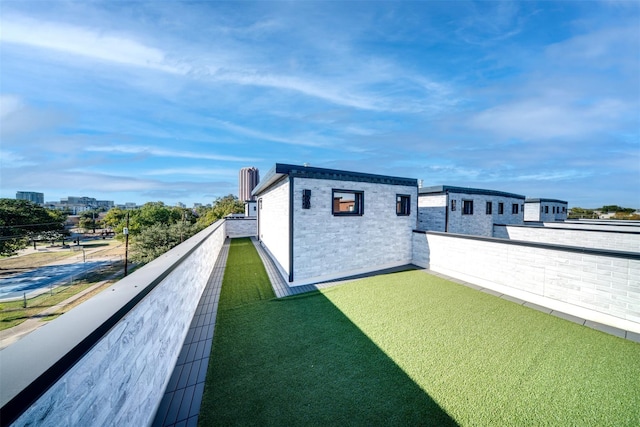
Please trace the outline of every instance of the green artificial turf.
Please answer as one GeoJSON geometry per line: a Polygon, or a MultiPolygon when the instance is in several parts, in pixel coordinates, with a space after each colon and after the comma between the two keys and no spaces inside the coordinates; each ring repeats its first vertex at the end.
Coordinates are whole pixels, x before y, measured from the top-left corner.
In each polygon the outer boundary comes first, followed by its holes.
{"type": "Polygon", "coordinates": [[[200,425],[507,425],[584,425],[601,426],[640,425],[640,345],[568,322],[417,271],[378,276],[295,297],[275,299],[258,255],[248,239],[233,240],[225,273],[208,375],[199,419],[200,425]]]}

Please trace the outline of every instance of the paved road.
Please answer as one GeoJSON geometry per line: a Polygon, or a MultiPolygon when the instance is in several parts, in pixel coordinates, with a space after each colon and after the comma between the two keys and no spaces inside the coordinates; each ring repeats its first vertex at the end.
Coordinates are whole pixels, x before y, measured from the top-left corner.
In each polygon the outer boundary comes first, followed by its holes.
{"type": "Polygon", "coordinates": [[[37,268],[28,272],[23,273],[0,280],[0,300],[6,300],[20,298],[26,292],[28,296],[32,293],[38,290],[45,290],[52,286],[58,285],[64,282],[71,280],[72,276],[87,272],[109,264],[109,261],[89,261],[72,264],[52,265],[37,268]]]}

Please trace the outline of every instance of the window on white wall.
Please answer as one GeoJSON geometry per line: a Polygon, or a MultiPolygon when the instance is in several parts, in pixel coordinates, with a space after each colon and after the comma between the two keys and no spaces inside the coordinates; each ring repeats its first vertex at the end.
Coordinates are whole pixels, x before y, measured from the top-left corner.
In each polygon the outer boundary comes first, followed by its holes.
{"type": "Polygon", "coordinates": [[[451,211],[456,211],[456,200],[454,199],[455,200],[451,200],[451,211]]]}
{"type": "Polygon", "coordinates": [[[518,214],[519,210],[519,205],[514,203],[513,205],[512,203],[512,214],[518,214]]]}
{"type": "Polygon", "coordinates": [[[364,201],[364,194],[362,191],[342,190],[334,189],[332,192],[332,214],[338,216],[347,216],[352,215],[354,216],[363,215],[364,201]]]}
{"type": "Polygon", "coordinates": [[[491,201],[487,201],[486,204],[486,214],[492,214],[492,203],[491,201]]]}
{"type": "Polygon", "coordinates": [[[499,202],[498,205],[498,214],[502,215],[503,213],[504,215],[504,204],[503,202],[499,202]]]}
{"type": "Polygon", "coordinates": [[[472,215],[473,213],[473,200],[463,200],[463,215],[472,215]]]}
{"type": "Polygon", "coordinates": [[[410,208],[411,200],[410,195],[402,195],[398,194],[396,197],[396,214],[399,216],[403,216],[410,215],[410,208]]]}

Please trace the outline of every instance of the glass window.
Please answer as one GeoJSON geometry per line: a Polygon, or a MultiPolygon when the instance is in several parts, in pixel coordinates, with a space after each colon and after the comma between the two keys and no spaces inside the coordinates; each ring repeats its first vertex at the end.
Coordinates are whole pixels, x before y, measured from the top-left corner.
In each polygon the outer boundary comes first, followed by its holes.
{"type": "Polygon", "coordinates": [[[397,195],[396,198],[396,214],[400,216],[401,215],[410,215],[410,201],[411,199],[409,195],[397,195]]]}
{"type": "Polygon", "coordinates": [[[463,215],[472,215],[473,213],[473,201],[471,200],[463,200],[463,215]]]}
{"type": "Polygon", "coordinates": [[[359,191],[339,190],[332,190],[332,211],[333,215],[363,215],[363,192],[359,191]]]}
{"type": "Polygon", "coordinates": [[[456,200],[451,200],[451,211],[456,211],[456,200]]]}
{"type": "Polygon", "coordinates": [[[503,213],[504,215],[504,204],[503,202],[499,202],[498,205],[498,214],[502,215],[503,213]]]}
{"type": "Polygon", "coordinates": [[[492,214],[492,203],[491,201],[487,201],[486,204],[486,214],[492,214]]]}
{"type": "Polygon", "coordinates": [[[518,214],[519,210],[519,205],[514,203],[513,205],[512,203],[512,214],[518,214]]]}

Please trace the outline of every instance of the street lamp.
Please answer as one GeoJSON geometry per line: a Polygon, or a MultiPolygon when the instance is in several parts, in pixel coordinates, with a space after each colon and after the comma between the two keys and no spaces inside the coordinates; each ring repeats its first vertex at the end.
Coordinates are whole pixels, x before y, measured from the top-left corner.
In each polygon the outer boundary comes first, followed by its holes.
{"type": "Polygon", "coordinates": [[[123,233],[125,236],[125,256],[124,273],[124,277],[128,276],[127,275],[128,269],[128,250],[129,222],[129,212],[127,212],[126,223],[126,227],[123,228],[123,233]]]}

